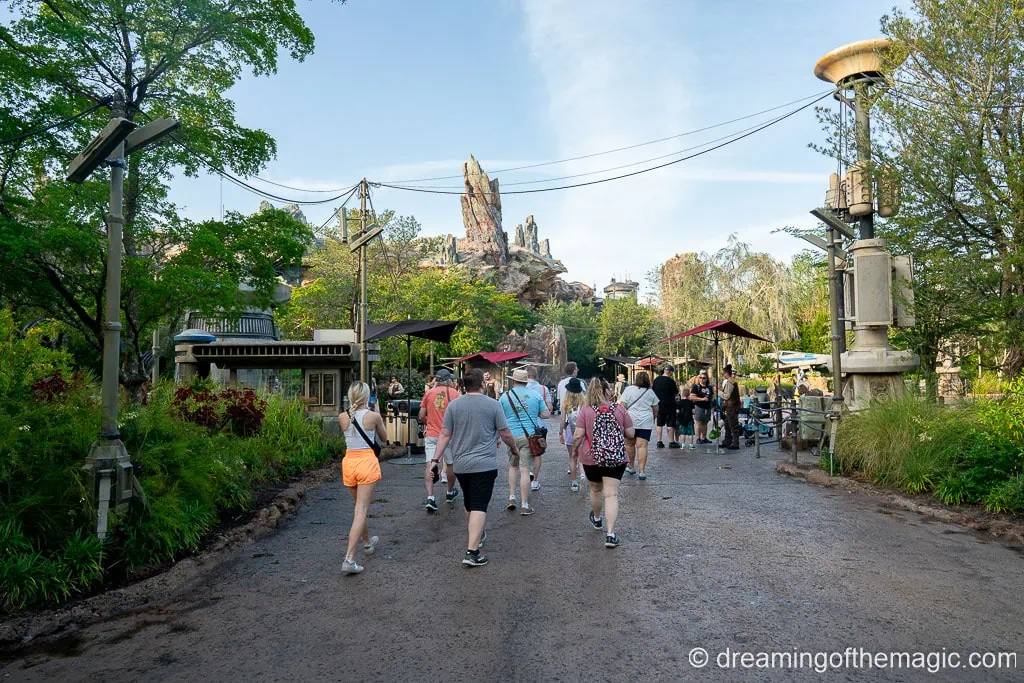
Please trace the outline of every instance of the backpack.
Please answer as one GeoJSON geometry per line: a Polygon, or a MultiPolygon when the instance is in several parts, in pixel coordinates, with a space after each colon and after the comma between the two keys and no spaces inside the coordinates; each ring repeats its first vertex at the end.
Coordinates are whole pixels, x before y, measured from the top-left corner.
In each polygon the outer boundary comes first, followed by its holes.
{"type": "Polygon", "coordinates": [[[614,408],[603,404],[596,409],[590,452],[596,466],[605,467],[617,467],[627,462],[625,451],[625,443],[622,430],[615,416],[614,408]]]}

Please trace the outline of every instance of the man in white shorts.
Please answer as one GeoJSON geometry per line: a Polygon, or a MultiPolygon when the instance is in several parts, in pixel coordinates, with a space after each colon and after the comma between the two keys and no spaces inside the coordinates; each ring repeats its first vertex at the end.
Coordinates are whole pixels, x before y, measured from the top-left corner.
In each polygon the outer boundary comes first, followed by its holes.
{"type": "MultiPolygon", "coordinates": [[[[421,403],[418,415],[421,424],[426,424],[425,447],[426,457],[425,484],[427,495],[425,506],[428,513],[434,513],[438,507],[433,491],[435,480],[434,466],[431,462],[435,456],[438,441],[441,431],[445,412],[449,404],[460,396],[453,386],[453,377],[447,369],[442,368],[436,374],[434,387],[425,394],[421,403]]],[[[456,487],[456,479],[452,469],[453,463],[450,453],[445,458],[444,471],[436,473],[447,486],[446,501],[451,505],[460,493],[456,487]]]]}

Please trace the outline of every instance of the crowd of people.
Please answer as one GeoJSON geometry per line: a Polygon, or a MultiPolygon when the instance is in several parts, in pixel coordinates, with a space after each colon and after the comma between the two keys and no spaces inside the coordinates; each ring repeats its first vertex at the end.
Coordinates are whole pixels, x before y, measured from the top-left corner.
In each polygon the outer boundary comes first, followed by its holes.
{"type": "MultiPolygon", "coordinates": [[[[615,530],[619,514],[618,489],[625,473],[646,481],[649,444],[654,436],[656,448],[695,449],[698,444],[710,444],[708,429],[716,399],[722,403],[726,418],[726,448],[739,449],[738,411],[743,401],[731,367],[727,365],[719,392],[711,385],[706,369],[679,386],[673,365],[667,365],[654,381],[646,371],[637,372],[631,385],[621,374],[613,385],[601,377],[581,381],[575,362],[563,367],[563,378],[553,391],[537,381],[535,367],[517,368],[511,375],[507,391],[486,372],[471,369],[457,385],[451,372],[443,368],[430,378],[417,415],[424,427],[426,510],[429,515],[439,510],[434,486],[444,485],[446,503],[452,505],[462,495],[467,527],[467,546],[462,562],[474,568],[489,562],[481,550],[486,540],[486,518],[499,472],[499,450],[504,444],[509,488],[506,509],[527,517],[537,512],[529,496],[540,489],[541,462],[547,450],[548,420],[559,407],[559,441],[568,449],[568,484],[573,493],[586,486],[589,492],[589,523],[604,534],[604,546],[613,549],[621,543],[615,530]]],[[[342,463],[343,481],[356,504],[342,571],[348,575],[364,571],[354,558],[361,541],[365,555],[373,554],[379,538],[368,534],[367,513],[376,482],[380,480],[379,450],[387,438],[383,420],[370,406],[371,387],[356,381],[348,390],[349,409],[338,417],[349,448],[342,463]]],[[[405,390],[394,377],[387,392],[394,397],[405,390]]]]}

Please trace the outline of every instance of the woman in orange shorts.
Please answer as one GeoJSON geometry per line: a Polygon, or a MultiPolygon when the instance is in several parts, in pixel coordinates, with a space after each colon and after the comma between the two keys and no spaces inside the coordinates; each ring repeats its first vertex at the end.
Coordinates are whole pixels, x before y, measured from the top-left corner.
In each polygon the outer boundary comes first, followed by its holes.
{"type": "Polygon", "coordinates": [[[377,454],[373,448],[374,444],[385,442],[387,438],[386,431],[381,415],[369,409],[370,387],[362,382],[353,382],[348,389],[349,411],[339,414],[339,423],[346,440],[346,452],[342,462],[342,482],[349,490],[355,502],[352,525],[349,533],[347,551],[342,568],[344,574],[362,573],[363,567],[354,562],[359,539],[363,540],[363,550],[366,555],[372,555],[375,551],[379,538],[368,534],[367,516],[376,483],[382,478],[377,454]]]}

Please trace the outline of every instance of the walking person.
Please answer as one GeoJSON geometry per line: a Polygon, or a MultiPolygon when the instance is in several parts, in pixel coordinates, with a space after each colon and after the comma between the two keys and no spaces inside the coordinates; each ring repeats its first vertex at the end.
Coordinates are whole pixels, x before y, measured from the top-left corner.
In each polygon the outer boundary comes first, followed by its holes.
{"type": "Polygon", "coordinates": [[[578,370],[576,362],[569,361],[563,367],[563,377],[556,386],[556,394],[560,410],[564,411],[563,405],[565,400],[566,392],[566,388],[570,380],[577,377],[578,370]]]}
{"type": "Polygon", "coordinates": [[[420,424],[426,424],[424,444],[426,457],[426,467],[424,478],[427,495],[425,506],[428,513],[436,512],[438,508],[433,491],[434,485],[438,480],[447,485],[446,502],[452,505],[459,493],[453,471],[450,456],[444,461],[443,465],[436,465],[432,462],[436,452],[438,439],[447,407],[460,396],[453,386],[453,377],[448,369],[440,369],[435,377],[436,386],[426,392],[421,402],[418,416],[420,424]]]}
{"type": "Polygon", "coordinates": [[[445,412],[433,462],[437,465],[444,457],[451,460],[454,473],[462,488],[467,524],[467,546],[462,563],[474,567],[486,565],[489,559],[479,551],[486,539],[486,515],[497,475],[497,454],[496,443],[499,438],[508,446],[510,454],[518,455],[516,441],[509,430],[503,411],[496,401],[483,394],[483,373],[478,369],[472,369],[464,378],[466,394],[451,402],[445,412]]]}
{"type": "Polygon", "coordinates": [[[664,448],[665,444],[662,439],[664,430],[668,432],[669,448],[679,448],[680,444],[676,440],[675,428],[676,420],[676,407],[675,398],[679,392],[679,388],[674,378],[674,366],[666,365],[661,376],[654,380],[652,389],[659,401],[659,410],[656,422],[657,428],[657,448],[664,448]]]}
{"type": "Polygon", "coordinates": [[[618,403],[624,407],[632,420],[635,432],[634,438],[627,438],[625,443],[628,461],[626,472],[630,474],[637,473],[638,479],[643,480],[647,478],[646,469],[649,442],[654,428],[658,411],[659,400],[652,390],[650,377],[646,371],[640,371],[636,375],[633,385],[625,389],[619,397],[618,403]]]}
{"type": "Polygon", "coordinates": [[[627,381],[625,375],[620,373],[617,376],[613,391],[613,397],[616,402],[620,401],[622,395],[626,390],[630,386],[627,381]]]}
{"type": "MultiPolygon", "coordinates": [[[[550,416],[553,406],[549,389],[537,381],[536,377],[537,371],[535,366],[530,366],[527,371],[530,379],[525,388],[540,396],[546,407],[550,416]]],[[[541,488],[540,479],[540,473],[542,461],[542,456],[536,456],[534,459],[534,464],[530,474],[530,485],[531,491],[537,491],[541,488]]]]}
{"type": "Polygon", "coordinates": [[[568,472],[570,483],[570,491],[578,492],[583,478],[583,474],[579,466],[573,439],[580,409],[584,404],[583,384],[575,377],[571,377],[569,382],[567,382],[562,417],[560,421],[560,442],[566,445],[569,456],[569,468],[568,472]]]}
{"type": "Polygon", "coordinates": [[[483,394],[495,400],[500,396],[500,392],[498,392],[496,382],[492,380],[491,372],[484,372],[483,377],[483,394]]]}
{"type": "Polygon", "coordinates": [[[405,391],[404,387],[396,377],[392,377],[388,387],[388,397],[393,400],[401,397],[405,391]]]}
{"type": "Polygon", "coordinates": [[[712,401],[714,397],[714,389],[709,384],[707,369],[702,369],[699,374],[696,382],[692,384],[690,398],[694,404],[694,419],[697,444],[708,444],[712,443],[707,439],[708,431],[708,424],[711,419],[712,401]]]}
{"type": "Polygon", "coordinates": [[[523,368],[518,368],[512,374],[512,386],[499,398],[499,403],[504,411],[506,421],[516,441],[516,449],[509,447],[509,489],[508,510],[515,510],[517,505],[515,493],[516,482],[519,482],[521,515],[532,515],[536,511],[529,505],[530,480],[534,459],[540,453],[534,453],[530,446],[531,437],[541,438],[542,427],[546,438],[546,427],[540,424],[550,416],[541,397],[526,388],[529,379],[528,372],[523,368]]]}
{"type": "Polygon", "coordinates": [[[596,530],[606,529],[605,548],[616,548],[620,543],[615,530],[619,510],[618,489],[627,464],[624,439],[636,437],[632,421],[627,411],[617,404],[610,404],[612,391],[607,381],[600,378],[593,378],[588,385],[586,404],[581,410],[573,438],[574,446],[589,482],[591,510],[589,517],[591,523],[596,530]]]}
{"type": "Polygon", "coordinates": [[[736,374],[731,364],[727,364],[723,372],[725,380],[721,396],[725,413],[726,435],[726,449],[735,450],[740,450],[739,439],[740,435],[739,416],[741,404],[739,387],[736,380],[736,374]]]}
{"type": "Polygon", "coordinates": [[[370,387],[364,382],[353,382],[348,391],[349,411],[339,414],[339,424],[346,440],[346,452],[342,460],[342,480],[355,501],[353,519],[349,533],[346,555],[341,570],[343,574],[358,574],[365,568],[355,562],[355,553],[361,539],[365,556],[374,554],[379,540],[377,536],[369,537],[367,517],[376,483],[382,478],[379,463],[379,443],[386,441],[386,431],[382,417],[369,409],[370,387]]]}

